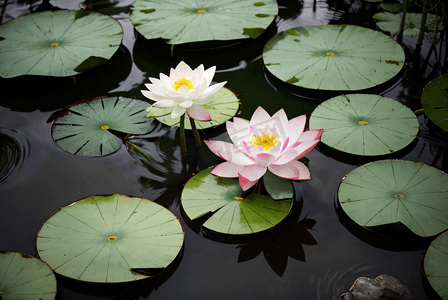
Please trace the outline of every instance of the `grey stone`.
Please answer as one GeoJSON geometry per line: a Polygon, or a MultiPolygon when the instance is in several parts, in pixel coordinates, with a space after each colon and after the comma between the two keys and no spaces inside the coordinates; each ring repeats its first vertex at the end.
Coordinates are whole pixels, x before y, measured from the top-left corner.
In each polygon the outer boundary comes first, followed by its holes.
{"type": "Polygon", "coordinates": [[[389,275],[381,275],[376,278],[372,279],[365,277],[361,277],[356,280],[350,289],[350,291],[341,295],[341,300],[404,300],[413,299],[407,287],[402,284],[399,279],[389,275]]]}

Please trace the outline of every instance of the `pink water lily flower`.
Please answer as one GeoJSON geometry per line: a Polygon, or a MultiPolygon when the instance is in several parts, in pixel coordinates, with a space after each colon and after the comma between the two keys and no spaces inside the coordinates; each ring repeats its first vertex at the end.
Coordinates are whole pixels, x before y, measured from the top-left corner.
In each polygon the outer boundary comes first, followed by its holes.
{"type": "Polygon", "coordinates": [[[215,65],[205,71],[202,64],[193,71],[185,62],[181,61],[175,69],[171,68],[170,76],[160,73],[160,79],[150,78],[151,84],[145,84],[149,91],[145,90],[141,91],[144,96],[157,102],[147,108],[148,114],[153,107],[173,107],[171,114],[171,118],[177,118],[181,116],[185,113],[190,117],[202,121],[206,121],[210,120],[210,115],[203,105],[211,101],[213,94],[217,92],[226,82],[218,83],[210,86],[216,69],[215,65]]]}
{"type": "Polygon", "coordinates": [[[211,174],[221,177],[238,177],[240,185],[244,191],[253,186],[268,170],[279,177],[296,180],[310,180],[310,173],[308,169],[302,162],[297,160],[301,158],[318,144],[323,129],[316,129],[305,131],[306,115],[302,115],[288,121],[286,114],[282,108],[271,117],[263,108],[259,107],[254,113],[249,123],[242,119],[235,117],[232,122],[226,121],[227,131],[234,144],[221,141],[205,141],[210,150],[215,154],[227,161],[215,167],[211,174]]]}

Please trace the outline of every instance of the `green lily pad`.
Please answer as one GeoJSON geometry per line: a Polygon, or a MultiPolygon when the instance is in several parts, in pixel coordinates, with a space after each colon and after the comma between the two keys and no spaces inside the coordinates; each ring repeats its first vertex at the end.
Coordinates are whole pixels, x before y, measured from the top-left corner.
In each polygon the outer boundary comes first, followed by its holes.
{"type": "MultiPolygon", "coordinates": [[[[239,105],[239,100],[233,92],[227,88],[223,87],[214,94],[212,101],[204,105],[203,105],[209,112],[211,120],[209,121],[201,121],[195,120],[198,129],[204,129],[217,126],[224,123],[234,117],[238,111],[239,105]]],[[[153,107],[147,116],[156,118],[159,121],[169,126],[179,126],[181,117],[173,119],[170,115],[174,107],[160,108],[162,107],[153,107]]],[[[185,129],[191,130],[191,125],[187,114],[185,117],[185,129]]]]}
{"type": "Polygon", "coordinates": [[[266,190],[271,197],[276,200],[283,199],[293,198],[293,188],[291,180],[279,177],[273,174],[268,170],[263,176],[263,183],[266,190]]]}
{"type": "Polygon", "coordinates": [[[33,300],[37,299],[42,300],[51,300],[55,298],[57,286],[54,274],[50,267],[45,263],[40,260],[28,255],[17,252],[0,252],[0,297],[4,300],[33,300]]]}
{"type": "Polygon", "coordinates": [[[260,1],[256,0],[232,0],[210,1],[206,0],[190,1],[179,2],[160,0],[136,0],[131,8],[130,20],[138,32],[148,39],[163,38],[170,44],[179,44],[203,41],[244,39],[249,36],[255,38],[269,26],[277,14],[278,8],[275,2],[271,0],[260,1]]]}
{"type": "Polygon", "coordinates": [[[438,126],[444,130],[448,131],[448,74],[444,74],[430,82],[428,85],[426,85],[422,93],[422,104],[424,108],[425,113],[430,120],[438,126]]]}
{"type": "Polygon", "coordinates": [[[117,151],[123,141],[106,129],[111,129],[131,134],[143,134],[147,133],[155,127],[153,118],[145,118],[148,103],[143,101],[128,98],[112,97],[109,98],[97,98],[92,100],[80,102],[68,107],[68,111],[64,111],[54,122],[52,128],[52,134],[53,138],[58,145],[65,150],[75,155],[98,156],[103,156],[117,151]]]}
{"type": "Polygon", "coordinates": [[[162,206],[145,199],[114,194],[109,196],[91,196],[61,208],[44,223],[37,236],[36,247],[40,258],[47,263],[56,272],[67,277],[86,282],[107,283],[136,281],[150,276],[132,272],[132,268],[148,268],[152,269],[165,268],[176,258],[183,244],[184,234],[182,227],[176,216],[162,206]]]}
{"type": "Polygon", "coordinates": [[[370,227],[382,225],[400,223],[404,225],[417,235],[424,237],[433,236],[440,233],[448,228],[448,176],[437,169],[419,162],[394,160],[384,160],[366,164],[350,172],[341,182],[338,193],[339,201],[342,208],[351,219],[362,226],[370,227]]]}
{"type": "Polygon", "coordinates": [[[414,113],[408,108],[399,102],[390,98],[384,97],[378,95],[362,94],[350,94],[336,97],[323,102],[312,113],[310,119],[310,129],[324,129],[321,139],[322,142],[331,147],[344,152],[359,155],[382,155],[397,151],[403,148],[409,144],[415,139],[419,129],[419,123],[414,113]]]}
{"type": "Polygon", "coordinates": [[[292,204],[292,199],[277,201],[268,196],[252,193],[244,197],[238,179],[217,177],[211,174],[213,167],[200,172],[189,180],[183,190],[181,198],[182,207],[189,218],[193,220],[211,212],[213,214],[203,225],[204,227],[220,233],[237,235],[254,233],[266,230],[273,227],[286,217],[292,204]]]}
{"type": "Polygon", "coordinates": [[[110,17],[95,12],[65,10],[47,11],[26,15],[10,21],[0,26],[0,77],[9,78],[24,75],[54,76],[61,77],[75,75],[96,67],[110,59],[117,50],[121,43],[123,35],[123,30],[119,22],[110,17]]]}
{"type": "Polygon", "coordinates": [[[428,249],[425,256],[424,263],[424,268],[426,276],[429,282],[432,287],[442,299],[448,299],[448,232],[444,232],[437,237],[431,244],[428,249]]]}
{"type": "MultiPolygon", "coordinates": [[[[400,28],[401,19],[402,13],[398,13],[396,14],[388,12],[382,12],[374,15],[373,17],[376,22],[378,27],[382,30],[390,33],[391,36],[397,34],[400,28]]],[[[422,14],[412,13],[407,13],[404,28],[403,35],[411,35],[415,36],[418,35],[421,27],[422,18],[422,14]]],[[[432,14],[427,14],[426,26],[430,26],[435,23],[436,15],[432,14]]],[[[443,23],[439,23],[438,30],[443,30],[443,23]]]]}
{"type": "Polygon", "coordinates": [[[263,53],[263,58],[266,68],[275,76],[281,80],[291,84],[305,88],[324,90],[360,90],[376,86],[387,81],[392,78],[402,69],[405,59],[404,52],[400,45],[388,36],[376,31],[366,28],[350,25],[325,25],[293,28],[271,38],[265,46],[263,53]]]}

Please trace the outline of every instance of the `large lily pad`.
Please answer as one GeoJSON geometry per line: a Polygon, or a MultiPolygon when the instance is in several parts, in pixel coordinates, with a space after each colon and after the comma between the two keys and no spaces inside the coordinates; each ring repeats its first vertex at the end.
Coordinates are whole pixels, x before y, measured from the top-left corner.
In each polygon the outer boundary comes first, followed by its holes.
{"type": "Polygon", "coordinates": [[[150,276],[134,273],[130,268],[147,268],[152,269],[165,268],[176,258],[183,244],[184,233],[178,219],[168,210],[162,206],[145,199],[114,194],[110,196],[91,196],[61,208],[44,223],[38,234],[36,245],[37,251],[41,259],[50,265],[53,270],[61,275],[82,281],[103,283],[124,282],[139,280],[150,276]]]}
{"type": "Polygon", "coordinates": [[[276,3],[271,0],[223,0],[219,1],[197,0],[188,0],[181,3],[177,1],[155,0],[136,0],[131,8],[130,20],[138,32],[148,39],[163,38],[170,44],[179,44],[202,41],[243,39],[249,36],[255,38],[263,32],[274,19],[278,11],[276,3]]]}
{"type": "Polygon", "coordinates": [[[29,14],[10,21],[0,26],[0,76],[6,78],[27,75],[55,76],[59,77],[75,75],[98,66],[109,60],[117,50],[122,41],[123,33],[121,25],[113,18],[94,12],[62,10],[29,14]]]}
{"type": "Polygon", "coordinates": [[[424,261],[424,268],[427,278],[429,282],[432,287],[442,299],[448,299],[448,231],[439,235],[431,244],[426,253],[424,261]]]}
{"type": "Polygon", "coordinates": [[[426,85],[422,93],[422,104],[424,108],[425,113],[430,120],[438,126],[444,130],[448,131],[448,74],[444,74],[430,82],[428,85],[426,85]]]}
{"type": "MultiPolygon", "coordinates": [[[[378,27],[382,30],[390,33],[391,36],[397,34],[400,28],[400,25],[402,16],[401,12],[396,14],[388,12],[382,12],[374,15],[373,17],[376,22],[378,27]]],[[[421,27],[422,15],[415,13],[407,13],[403,33],[403,35],[411,35],[415,36],[418,35],[421,27]]],[[[437,15],[432,14],[427,14],[426,27],[434,28],[437,15]]],[[[443,24],[439,20],[438,30],[443,30],[443,24]]]]}
{"type": "Polygon", "coordinates": [[[239,235],[254,233],[266,230],[273,227],[286,217],[290,209],[292,203],[292,199],[277,201],[268,196],[252,193],[245,197],[237,179],[217,177],[211,174],[213,167],[200,172],[189,180],[185,186],[182,194],[181,201],[183,209],[190,219],[194,220],[211,212],[213,214],[203,225],[204,227],[220,233],[239,235]]]}
{"type": "Polygon", "coordinates": [[[310,119],[310,129],[324,128],[320,141],[331,147],[344,152],[360,155],[382,155],[397,151],[405,147],[415,139],[419,129],[419,123],[414,113],[408,108],[399,102],[395,100],[377,95],[361,94],[350,94],[336,97],[323,102],[312,113],[310,119]]]}
{"type": "Polygon", "coordinates": [[[448,176],[439,170],[419,162],[394,160],[386,160],[369,163],[357,168],[349,173],[341,182],[338,193],[339,201],[342,208],[349,217],[361,226],[371,227],[375,226],[400,223],[406,226],[416,235],[424,237],[433,236],[440,233],[448,228],[448,176]]]}
{"type": "Polygon", "coordinates": [[[114,152],[120,147],[122,140],[106,129],[111,129],[131,134],[143,134],[148,132],[154,128],[154,123],[153,118],[146,118],[146,110],[148,103],[143,101],[127,98],[111,97],[109,98],[98,98],[84,102],[76,103],[72,106],[68,107],[68,111],[64,111],[54,122],[52,128],[52,134],[53,138],[58,145],[65,150],[73,154],[91,156],[102,156],[114,152]]]}
{"type": "Polygon", "coordinates": [[[34,300],[38,299],[43,300],[51,300],[55,298],[56,292],[56,279],[53,272],[49,266],[40,260],[22,253],[14,252],[0,252],[0,298],[4,300],[34,300]]]}
{"type": "Polygon", "coordinates": [[[272,74],[281,80],[294,85],[306,88],[324,90],[360,90],[376,86],[387,81],[393,77],[402,69],[405,59],[404,51],[395,41],[388,36],[370,29],[351,25],[326,25],[322,26],[301,27],[290,29],[272,38],[265,46],[263,53],[263,59],[266,67],[272,74]]]}
{"type": "MultiPolygon", "coordinates": [[[[224,123],[236,115],[239,107],[239,100],[233,92],[227,88],[223,87],[214,94],[212,101],[203,106],[207,109],[210,115],[211,119],[210,121],[200,121],[194,120],[198,129],[204,129],[216,126],[224,123]]],[[[173,107],[164,108],[152,107],[151,112],[147,115],[154,117],[159,121],[169,126],[180,126],[180,117],[173,119],[170,115],[173,109],[173,107]]],[[[185,116],[185,129],[192,130],[188,116],[185,116]]]]}

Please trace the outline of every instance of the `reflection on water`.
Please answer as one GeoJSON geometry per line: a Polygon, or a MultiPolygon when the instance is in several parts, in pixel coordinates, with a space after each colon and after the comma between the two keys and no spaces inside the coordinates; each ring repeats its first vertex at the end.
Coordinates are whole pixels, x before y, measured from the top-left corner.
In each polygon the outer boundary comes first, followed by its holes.
{"type": "Polygon", "coordinates": [[[8,180],[14,173],[18,173],[26,159],[30,154],[31,146],[29,140],[24,136],[18,133],[14,130],[9,130],[4,128],[0,128],[0,185],[4,185],[8,184],[8,180]]]}

